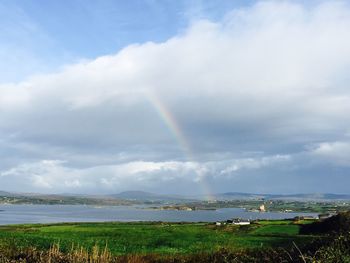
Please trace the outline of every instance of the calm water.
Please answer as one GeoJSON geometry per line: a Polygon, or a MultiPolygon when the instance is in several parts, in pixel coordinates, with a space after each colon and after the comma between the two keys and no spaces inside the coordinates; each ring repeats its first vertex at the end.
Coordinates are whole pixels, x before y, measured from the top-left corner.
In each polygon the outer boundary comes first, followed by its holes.
{"type": "Polygon", "coordinates": [[[233,218],[237,217],[247,219],[278,219],[291,218],[300,215],[317,215],[313,213],[282,213],[268,212],[264,213],[254,212],[247,212],[243,209],[237,208],[226,208],[213,211],[179,211],[157,210],[147,209],[147,207],[133,206],[116,206],[98,207],[78,205],[0,205],[0,225],[30,223],[45,223],[68,222],[92,222],[115,221],[159,221],[180,222],[178,221],[195,222],[202,221],[211,222],[233,218]]]}

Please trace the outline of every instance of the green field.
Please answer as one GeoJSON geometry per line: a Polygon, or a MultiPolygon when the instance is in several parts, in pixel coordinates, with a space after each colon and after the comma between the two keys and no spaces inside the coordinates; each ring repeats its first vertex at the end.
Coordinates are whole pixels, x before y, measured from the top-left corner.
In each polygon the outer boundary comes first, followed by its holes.
{"type": "Polygon", "coordinates": [[[62,251],[67,251],[73,247],[82,247],[89,249],[96,245],[102,248],[107,246],[110,252],[115,255],[128,254],[144,254],[148,253],[167,254],[181,253],[185,254],[206,251],[206,252],[215,251],[224,247],[229,249],[275,247],[290,247],[293,241],[300,244],[312,239],[312,236],[299,235],[300,226],[292,221],[264,221],[260,223],[252,224],[248,226],[216,226],[212,224],[200,223],[188,223],[184,224],[176,223],[79,223],[40,225],[27,225],[5,226],[0,227],[0,245],[4,246],[29,247],[35,247],[46,250],[53,244],[59,244],[62,251]]]}

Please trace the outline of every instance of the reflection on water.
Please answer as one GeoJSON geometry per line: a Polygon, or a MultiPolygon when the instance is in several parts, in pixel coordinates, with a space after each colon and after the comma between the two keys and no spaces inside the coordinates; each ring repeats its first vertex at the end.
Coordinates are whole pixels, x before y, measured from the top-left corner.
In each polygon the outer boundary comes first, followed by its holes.
{"type": "Polygon", "coordinates": [[[92,222],[115,221],[150,221],[189,222],[211,222],[225,220],[232,218],[257,219],[279,219],[292,218],[298,215],[317,215],[314,213],[287,213],[267,212],[263,213],[255,212],[248,212],[240,208],[225,208],[216,210],[179,211],[167,210],[157,210],[149,209],[145,206],[114,206],[98,207],[79,205],[0,205],[0,225],[30,223],[45,223],[68,222],[92,222]]]}

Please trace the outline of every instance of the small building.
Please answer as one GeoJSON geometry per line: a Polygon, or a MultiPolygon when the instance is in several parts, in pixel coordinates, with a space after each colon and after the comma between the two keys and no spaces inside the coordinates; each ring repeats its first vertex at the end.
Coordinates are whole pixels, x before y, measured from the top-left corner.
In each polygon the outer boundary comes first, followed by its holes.
{"type": "Polygon", "coordinates": [[[238,218],[231,220],[233,221],[232,224],[235,225],[250,225],[250,221],[248,220],[238,218]]]}
{"type": "Polygon", "coordinates": [[[221,226],[223,224],[220,222],[216,222],[216,226],[221,226]]]}
{"type": "Polygon", "coordinates": [[[265,206],[263,203],[261,206],[260,204],[259,211],[262,212],[266,212],[265,206]]]}

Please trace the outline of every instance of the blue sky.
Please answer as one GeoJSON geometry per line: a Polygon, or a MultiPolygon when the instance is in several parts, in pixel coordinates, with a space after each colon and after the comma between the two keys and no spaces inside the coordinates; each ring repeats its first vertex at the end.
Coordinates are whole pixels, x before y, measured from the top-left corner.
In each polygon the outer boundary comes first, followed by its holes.
{"type": "Polygon", "coordinates": [[[5,0],[0,2],[0,185],[2,190],[34,192],[110,193],[128,190],[141,190],[163,193],[186,194],[207,194],[226,191],[272,193],[324,192],[349,193],[350,153],[350,101],[349,79],[350,51],[350,7],[347,1],[86,1],[13,1],[5,0]]]}
{"type": "Polygon", "coordinates": [[[150,0],[120,1],[106,0],[102,1],[82,0],[47,1],[41,0],[18,1],[6,0],[0,2],[0,22],[2,26],[0,40],[3,51],[0,57],[3,62],[1,66],[1,82],[22,80],[32,74],[55,71],[64,65],[84,59],[92,59],[102,55],[112,54],[132,43],[143,43],[148,41],[161,42],[173,36],[182,32],[194,21],[202,18],[215,20],[219,19],[234,7],[250,4],[253,1],[230,1],[226,0],[212,1],[154,1],[150,0]],[[15,53],[16,58],[9,58],[13,53],[15,53]]]}

